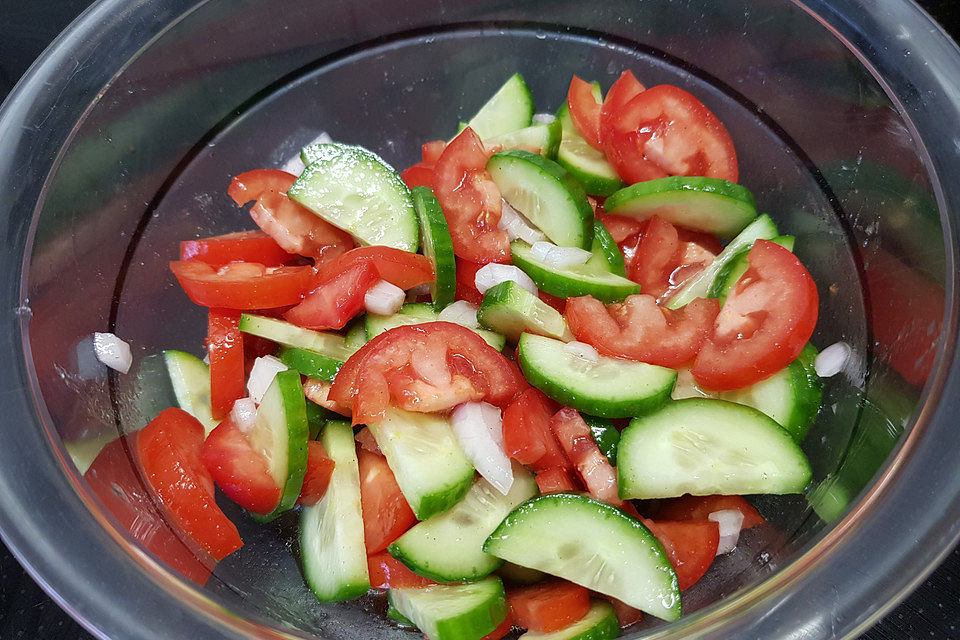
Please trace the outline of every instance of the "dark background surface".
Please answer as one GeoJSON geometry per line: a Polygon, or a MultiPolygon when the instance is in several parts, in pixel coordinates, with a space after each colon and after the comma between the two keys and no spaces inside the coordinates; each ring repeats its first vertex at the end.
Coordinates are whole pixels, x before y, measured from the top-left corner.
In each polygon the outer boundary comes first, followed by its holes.
{"type": "MultiPolygon", "coordinates": [[[[0,0],[0,100],[4,97],[33,61],[59,32],[90,4],[91,0],[0,0]]],[[[875,627],[864,635],[860,640],[960,639],[960,549],[956,549],[941,567],[904,602],[875,627]]],[[[0,639],[69,640],[92,640],[87,633],[43,593],[41,588],[28,576],[0,541],[0,639]]],[[[919,2],[956,38],[960,38],[960,0],[927,0],[919,2]]]]}

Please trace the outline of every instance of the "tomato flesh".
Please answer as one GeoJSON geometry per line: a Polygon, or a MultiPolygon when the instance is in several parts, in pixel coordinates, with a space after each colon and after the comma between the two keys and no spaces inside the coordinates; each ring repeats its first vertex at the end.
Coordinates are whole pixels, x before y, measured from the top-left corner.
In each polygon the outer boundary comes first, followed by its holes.
{"type": "Polygon", "coordinates": [[[457,300],[463,300],[472,304],[477,305],[481,304],[484,296],[478,290],[475,283],[476,273],[483,265],[458,258],[456,260],[455,285],[455,296],[457,300]]]}
{"type": "Polygon", "coordinates": [[[740,529],[748,529],[765,523],[766,521],[755,508],[741,496],[731,495],[692,496],[688,494],[681,497],[668,500],[661,503],[655,514],[656,518],[664,520],[707,520],[710,514],[718,511],[729,510],[736,510],[745,516],[740,529]]]}
{"type": "Polygon", "coordinates": [[[426,587],[437,583],[424,577],[417,575],[385,551],[382,551],[368,556],[368,570],[371,588],[386,589],[426,587]]]}
{"type": "Polygon", "coordinates": [[[569,469],[570,465],[550,428],[550,419],[557,410],[557,405],[538,389],[530,386],[503,410],[502,422],[504,449],[511,458],[537,472],[558,468],[569,469]]]}
{"type": "Polygon", "coordinates": [[[676,227],[658,216],[652,216],[644,231],[631,264],[629,278],[640,284],[644,293],[654,296],[660,301],[667,299],[676,291],[682,288],[687,281],[699,273],[711,263],[716,255],[693,240],[685,241],[676,227]]]}
{"type": "Polygon", "coordinates": [[[582,489],[579,482],[573,476],[568,468],[560,467],[554,467],[543,471],[536,474],[535,479],[541,494],[581,491],[582,489]]]}
{"type": "Polygon", "coordinates": [[[602,150],[606,151],[610,147],[615,115],[625,104],[645,90],[644,86],[639,82],[631,71],[627,70],[616,80],[607,93],[599,114],[599,130],[602,150]]]}
{"type": "Polygon", "coordinates": [[[249,511],[260,514],[267,514],[279,504],[281,490],[271,475],[267,459],[255,449],[248,438],[229,417],[220,423],[209,435],[204,442],[201,451],[200,458],[213,479],[227,497],[249,511]]]}
{"type": "Polygon", "coordinates": [[[716,522],[708,520],[670,521],[653,521],[642,519],[643,523],[662,543],[677,574],[680,589],[685,590],[697,582],[706,572],[712,563],[719,545],[719,527],[716,522]]]}
{"type": "Polygon", "coordinates": [[[229,413],[235,401],[245,396],[245,366],[243,338],[239,328],[240,311],[225,309],[210,309],[208,313],[208,330],[206,343],[209,357],[210,373],[210,392],[211,408],[214,419],[221,419],[229,413]]]}
{"type": "Polygon", "coordinates": [[[376,268],[369,262],[362,262],[353,265],[322,284],[304,298],[302,302],[285,313],[284,318],[290,322],[299,326],[316,330],[340,329],[365,309],[365,295],[381,278],[376,268]]]}
{"type": "Polygon", "coordinates": [[[405,169],[401,174],[401,178],[410,190],[417,186],[425,186],[434,189],[435,175],[435,166],[433,163],[419,162],[405,169]]]}
{"type": "Polygon", "coordinates": [[[230,263],[217,269],[203,262],[192,260],[170,262],[170,268],[190,299],[200,306],[242,310],[275,308],[298,303],[304,294],[312,285],[315,277],[313,268],[308,266],[291,266],[269,267],[259,263],[245,262],[230,263]]]}
{"type": "Polygon", "coordinates": [[[425,163],[435,164],[439,159],[447,145],[447,142],[443,140],[433,140],[421,145],[421,149],[422,161],[425,163]]]}
{"type": "Polygon", "coordinates": [[[590,610],[590,593],[586,588],[565,580],[557,579],[544,583],[510,589],[507,593],[508,606],[516,624],[532,631],[547,633],[559,630],[583,618],[590,610]]]}
{"type": "Polygon", "coordinates": [[[567,93],[567,103],[571,120],[579,133],[590,146],[601,151],[600,128],[601,104],[594,98],[592,85],[574,75],[567,93]]]}
{"type": "Polygon", "coordinates": [[[407,530],[416,523],[416,519],[384,457],[362,448],[357,451],[358,456],[361,500],[364,528],[364,542],[368,556],[382,551],[407,530]]]}
{"type": "Polygon", "coordinates": [[[353,249],[317,270],[317,283],[323,283],[331,280],[341,273],[363,263],[368,263],[375,267],[379,277],[404,290],[433,282],[435,278],[434,268],[431,260],[425,256],[386,246],[367,246],[353,249]]]}
{"type": "Polygon", "coordinates": [[[336,464],[327,454],[322,444],[318,441],[310,440],[307,444],[307,462],[302,487],[296,504],[307,506],[316,504],[326,492],[336,464]]]}
{"type": "Polygon", "coordinates": [[[216,267],[233,262],[254,262],[269,266],[279,266],[288,264],[296,257],[282,248],[271,237],[259,230],[237,232],[208,238],[184,241],[180,242],[180,261],[198,260],[216,267]]]}
{"type": "Polygon", "coordinates": [[[565,406],[550,419],[550,427],[568,458],[576,470],[591,496],[613,505],[620,506],[624,502],[619,498],[616,472],[597,445],[588,426],[577,410],[565,406]]]}

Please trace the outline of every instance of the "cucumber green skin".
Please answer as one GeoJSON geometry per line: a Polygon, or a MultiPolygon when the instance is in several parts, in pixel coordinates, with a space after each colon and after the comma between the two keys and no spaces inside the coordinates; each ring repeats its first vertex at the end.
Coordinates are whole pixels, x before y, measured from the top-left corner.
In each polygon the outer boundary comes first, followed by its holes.
{"type": "Polygon", "coordinates": [[[675,371],[644,363],[600,357],[600,362],[613,361],[634,375],[654,379],[646,388],[632,394],[624,389],[625,385],[614,380],[607,383],[600,392],[593,389],[589,375],[567,370],[558,365],[562,357],[562,342],[526,333],[521,336],[518,346],[518,362],[527,381],[561,404],[593,416],[608,418],[625,418],[643,415],[657,408],[669,399],[677,376],[675,371]],[[555,342],[558,346],[548,344],[544,341],[555,342]]]}
{"type": "Polygon", "coordinates": [[[549,123],[537,124],[484,141],[488,148],[493,147],[499,147],[504,150],[511,149],[524,149],[530,151],[534,151],[548,159],[555,160],[561,141],[562,129],[558,120],[549,123]]]}
{"type": "MultiPolygon", "coordinates": [[[[433,322],[437,320],[438,315],[429,304],[417,303],[407,303],[400,309],[398,313],[391,316],[377,316],[373,314],[368,314],[365,319],[365,328],[367,341],[386,331],[401,326],[433,322]]],[[[479,335],[492,347],[502,351],[506,344],[506,337],[502,334],[482,329],[472,329],[479,335]]]]}
{"type": "MultiPolygon", "coordinates": [[[[571,173],[581,184],[588,194],[605,197],[613,194],[625,186],[613,166],[609,164],[603,152],[592,148],[575,128],[570,117],[566,100],[556,113],[557,121],[561,124],[562,137],[556,158],[557,162],[571,173]]],[[[596,93],[599,93],[599,85],[596,93]]]]}
{"type": "Polygon", "coordinates": [[[543,632],[529,631],[519,636],[518,640],[608,640],[618,637],[620,633],[620,626],[613,606],[605,600],[593,600],[589,611],[582,619],[554,632],[543,632]]]}
{"type": "Polygon", "coordinates": [[[561,314],[534,295],[513,281],[505,281],[489,289],[486,293],[477,311],[477,317],[480,324],[490,330],[505,335],[511,342],[517,342],[523,332],[532,333],[571,342],[574,338],[561,314]]]}
{"type": "Polygon", "coordinates": [[[487,162],[486,168],[506,200],[512,204],[511,183],[523,182],[528,190],[547,195],[551,198],[545,212],[535,211],[524,211],[522,207],[516,207],[556,245],[579,247],[589,251],[593,242],[593,209],[581,184],[561,166],[555,162],[535,153],[520,149],[513,149],[495,153],[487,162]]]}
{"type": "Polygon", "coordinates": [[[349,323],[344,339],[345,346],[353,351],[358,350],[367,342],[365,320],[364,314],[362,314],[349,323]]]}
{"type": "Polygon", "coordinates": [[[431,297],[435,310],[439,311],[454,301],[456,284],[455,275],[455,258],[450,231],[439,202],[430,188],[425,186],[416,186],[411,191],[415,210],[419,220],[421,236],[420,240],[423,254],[434,262],[435,280],[431,287],[431,297]]]}
{"type": "Polygon", "coordinates": [[[535,283],[540,290],[557,297],[566,298],[590,295],[605,303],[620,302],[630,295],[640,293],[640,285],[614,273],[567,269],[558,269],[535,260],[530,255],[530,245],[519,239],[511,243],[512,256],[514,264],[524,271],[535,283]]]}
{"type": "Polygon", "coordinates": [[[580,414],[590,429],[594,440],[601,452],[605,455],[612,466],[615,467],[617,463],[617,453],[620,437],[620,433],[609,419],[584,414],[580,414]]]}
{"type": "Polygon", "coordinates": [[[208,435],[219,424],[212,416],[210,393],[210,381],[209,366],[194,355],[181,351],[168,350],[163,352],[164,361],[176,401],[179,407],[197,419],[204,428],[205,434],[208,435]]]}
{"type": "Polygon", "coordinates": [[[432,640],[478,640],[495,629],[506,618],[508,607],[502,582],[497,577],[489,577],[479,582],[450,585],[436,585],[419,588],[392,589],[388,591],[388,605],[415,625],[432,640]],[[459,611],[448,606],[446,612],[440,613],[432,609],[430,601],[435,597],[445,605],[454,602],[461,602],[463,608],[459,611]]]}
{"type": "MultiPolygon", "coordinates": [[[[592,249],[594,256],[601,256],[605,262],[607,270],[611,273],[626,278],[626,272],[623,254],[607,228],[600,220],[594,220],[594,241],[592,249]]],[[[594,259],[593,257],[585,264],[589,269],[592,265],[594,259]]]]}
{"type": "Polygon", "coordinates": [[[641,220],[657,215],[671,223],[694,230],[708,232],[723,238],[732,238],[745,228],[757,215],[753,194],[743,186],[722,179],[702,177],[671,176],[637,183],[624,188],[610,196],[603,205],[608,214],[630,216],[641,220]]]}
{"type": "Polygon", "coordinates": [[[808,460],[790,434],[770,417],[751,407],[713,398],[689,398],[668,403],[659,410],[633,420],[621,434],[617,471],[620,497],[624,499],[641,499],[679,497],[685,493],[696,495],[737,495],[802,493],[812,476],[808,460]],[[683,440],[690,444],[679,444],[681,433],[691,434],[683,440]],[[722,449],[728,443],[732,450],[722,449]],[[740,459],[750,464],[747,469],[740,459]],[[678,461],[678,457],[686,457],[686,461],[678,461]]]}
{"type": "Polygon", "coordinates": [[[267,339],[288,347],[293,347],[311,350],[336,360],[345,361],[358,349],[347,345],[344,338],[334,333],[314,331],[297,326],[283,320],[246,313],[242,313],[239,323],[239,331],[267,339]]]}
{"type": "Polygon", "coordinates": [[[416,628],[416,625],[396,609],[392,604],[388,602],[387,617],[397,622],[402,626],[416,628]]]}
{"type": "Polygon", "coordinates": [[[342,421],[343,417],[309,400],[306,400],[306,413],[309,436],[309,440],[316,440],[324,427],[330,421],[342,421]]]}
{"type": "Polygon", "coordinates": [[[331,383],[342,366],[343,362],[327,357],[319,353],[305,349],[286,347],[279,352],[279,359],[286,365],[304,375],[331,383]]]}
{"type": "MultiPolygon", "coordinates": [[[[739,252],[718,271],[710,287],[706,297],[711,298],[717,298],[722,305],[737,282],[747,270],[749,266],[747,259],[750,247],[739,252]]],[[[771,241],[793,251],[795,239],[789,235],[774,237],[771,241]]]]}
{"type": "Polygon", "coordinates": [[[460,127],[458,133],[468,125],[483,140],[506,134],[530,126],[536,108],[529,88],[520,73],[514,73],[491,97],[465,125],[460,127]]]}

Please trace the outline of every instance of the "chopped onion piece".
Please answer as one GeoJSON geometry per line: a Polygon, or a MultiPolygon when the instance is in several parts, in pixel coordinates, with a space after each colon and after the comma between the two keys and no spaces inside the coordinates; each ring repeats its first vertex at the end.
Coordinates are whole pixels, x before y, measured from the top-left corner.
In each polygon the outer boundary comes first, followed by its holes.
{"type": "Polygon", "coordinates": [[[479,328],[479,323],[477,317],[478,307],[466,301],[460,300],[450,304],[440,311],[437,318],[438,320],[458,324],[468,328],[475,329],[479,328]]]}
{"type": "Polygon", "coordinates": [[[530,244],[543,240],[545,237],[543,233],[537,229],[523,216],[512,207],[506,200],[502,200],[501,213],[501,217],[497,228],[506,231],[510,240],[520,239],[530,244]]]}
{"type": "Polygon", "coordinates": [[[257,409],[255,401],[251,397],[246,397],[235,401],[230,414],[231,418],[240,431],[246,433],[250,431],[254,426],[257,409]]]}
{"type": "Polygon", "coordinates": [[[564,351],[575,356],[594,363],[599,362],[599,353],[593,346],[583,342],[573,341],[564,345],[564,351]]]}
{"type": "Polygon", "coordinates": [[[247,383],[247,389],[250,397],[259,405],[263,397],[277,373],[289,369],[286,365],[277,358],[268,354],[267,356],[259,357],[254,361],[247,383]]]}
{"type": "Polygon", "coordinates": [[[385,280],[381,280],[372,287],[365,293],[364,302],[366,311],[378,315],[389,316],[397,312],[406,300],[406,293],[400,288],[385,280]]]}
{"type": "Polygon", "coordinates": [[[556,268],[563,269],[575,266],[581,265],[588,261],[592,255],[589,251],[576,247],[562,247],[546,241],[539,241],[532,245],[530,254],[532,258],[539,261],[556,268]]]}
{"type": "MultiPolygon", "coordinates": [[[[299,176],[306,169],[299,152],[285,163],[280,169],[284,171],[299,176]]],[[[334,141],[327,132],[321,132],[319,135],[305,146],[310,146],[314,144],[328,144],[334,141]]]]}
{"type": "Polygon", "coordinates": [[[720,538],[716,556],[725,554],[735,550],[744,518],[743,513],[736,509],[730,509],[714,512],[709,514],[708,519],[718,523],[720,538]]]}
{"type": "Polygon", "coordinates": [[[538,292],[536,285],[529,276],[516,266],[496,263],[490,263],[477,270],[475,278],[475,286],[481,294],[485,294],[487,290],[505,281],[513,281],[529,291],[536,296],[538,292]]]}
{"type": "Polygon", "coordinates": [[[548,124],[556,120],[556,115],[549,113],[538,113],[533,115],[532,120],[534,123],[543,124],[548,124]]]}
{"type": "Polygon", "coordinates": [[[817,375],[822,378],[834,376],[844,370],[846,364],[852,353],[851,347],[846,342],[838,342],[829,346],[817,355],[814,365],[817,375]]]}
{"type": "Polygon", "coordinates": [[[504,495],[508,493],[513,483],[514,477],[510,461],[503,449],[502,418],[500,409],[485,402],[466,402],[456,407],[451,414],[452,427],[462,448],[477,470],[488,482],[504,495]]]}
{"type": "Polygon", "coordinates": [[[129,344],[112,333],[105,333],[95,332],[93,338],[94,351],[97,359],[105,365],[124,374],[128,372],[132,364],[132,354],[129,344]]]}

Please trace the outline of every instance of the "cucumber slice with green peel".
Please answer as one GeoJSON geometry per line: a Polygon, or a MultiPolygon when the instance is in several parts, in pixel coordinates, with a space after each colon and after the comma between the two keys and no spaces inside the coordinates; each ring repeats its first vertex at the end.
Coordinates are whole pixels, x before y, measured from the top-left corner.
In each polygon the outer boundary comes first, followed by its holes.
{"type": "MultiPolygon", "coordinates": [[[[365,326],[367,341],[388,330],[396,327],[437,321],[439,314],[429,305],[421,303],[409,303],[402,306],[397,314],[389,316],[379,316],[372,314],[368,314],[365,319],[365,326]]],[[[498,350],[502,350],[507,342],[504,335],[483,329],[474,329],[488,344],[498,350]]]]}
{"type": "Polygon", "coordinates": [[[483,141],[531,126],[535,109],[534,100],[527,84],[519,73],[514,73],[465,125],[460,127],[458,132],[468,125],[483,141]]]}
{"type": "Polygon", "coordinates": [[[741,185],[717,178],[676,176],[671,176],[637,183],[624,188],[611,195],[603,204],[608,214],[628,216],[642,220],[657,215],[669,222],[692,230],[708,232],[723,238],[732,238],[742,231],[757,215],[753,193],[741,185]]]}
{"type": "Polygon", "coordinates": [[[600,220],[594,220],[594,242],[591,250],[593,255],[582,267],[587,270],[595,269],[600,271],[605,270],[616,275],[626,278],[626,272],[623,254],[607,228],[600,220]]]}
{"type": "MultiPolygon", "coordinates": [[[[708,291],[707,297],[717,298],[722,306],[728,295],[736,283],[749,267],[747,257],[750,247],[742,250],[718,271],[708,291]]],[[[793,236],[776,236],[771,241],[793,251],[795,240],[793,236]]]]}
{"type": "Polygon", "coordinates": [[[537,154],[518,149],[497,152],[488,161],[486,167],[504,199],[538,228],[555,244],[590,249],[593,241],[593,210],[581,185],[564,169],[556,163],[537,154]]]}
{"type": "Polygon", "coordinates": [[[676,371],[651,364],[613,358],[601,355],[595,362],[566,351],[562,341],[526,333],[520,337],[518,349],[518,362],[527,380],[554,400],[590,415],[611,418],[633,417],[652,411],[668,400],[677,375],[676,371]]]}
{"type": "Polygon", "coordinates": [[[332,382],[342,366],[343,362],[333,359],[311,350],[289,347],[283,347],[279,354],[279,359],[287,366],[306,376],[332,382]]]}
{"type": "MultiPolygon", "coordinates": [[[[531,255],[531,246],[520,239],[511,242],[511,247],[513,262],[531,278],[540,290],[552,295],[563,298],[591,295],[605,303],[618,302],[633,294],[640,293],[640,285],[622,276],[597,267],[592,258],[582,266],[561,269],[538,260],[531,255]]],[[[606,258],[601,257],[603,264],[607,265],[606,258]]]]}
{"type": "Polygon", "coordinates": [[[617,508],[584,495],[559,493],[537,497],[523,504],[508,515],[486,541],[483,550],[505,560],[560,577],[602,594],[616,598],[631,606],[668,621],[678,619],[681,611],[680,592],[676,574],[659,540],[639,521],[617,508]]]}
{"type": "MultiPolygon", "coordinates": [[[[604,153],[590,146],[575,128],[570,117],[568,105],[565,101],[557,113],[557,120],[561,125],[562,137],[556,158],[557,162],[571,173],[580,183],[588,194],[599,196],[610,196],[625,186],[615,169],[608,161],[604,153]]],[[[596,92],[599,93],[599,85],[596,92]]]]}
{"type": "Polygon", "coordinates": [[[389,605],[419,628],[431,640],[479,640],[499,626],[506,617],[508,610],[504,588],[499,578],[489,577],[480,581],[462,584],[436,585],[419,588],[389,589],[388,594],[389,605]]]}
{"type": "Polygon", "coordinates": [[[439,582],[460,582],[480,579],[499,568],[504,561],[483,551],[482,547],[488,536],[512,510],[538,493],[538,488],[533,476],[518,464],[513,464],[514,481],[508,493],[504,495],[483,478],[477,479],[461,501],[448,510],[414,526],[388,547],[389,553],[417,574],[439,582]]]}
{"type": "Polygon", "coordinates": [[[401,613],[388,601],[388,607],[386,616],[403,626],[415,628],[417,626],[401,613]]]}
{"type": "Polygon", "coordinates": [[[347,348],[355,352],[367,342],[365,320],[365,316],[361,315],[353,320],[348,326],[347,330],[344,337],[344,343],[347,348]]]}
{"type": "Polygon", "coordinates": [[[286,321],[259,315],[244,313],[240,317],[239,327],[242,332],[268,339],[285,346],[310,350],[332,359],[344,362],[358,349],[347,345],[343,337],[335,333],[314,331],[300,327],[286,321]]]}
{"type": "Polygon", "coordinates": [[[164,361],[178,406],[198,420],[204,428],[205,434],[207,435],[220,423],[212,418],[209,366],[200,359],[193,355],[182,351],[168,350],[163,352],[164,361]]]}
{"type": "Polygon", "coordinates": [[[326,493],[317,504],[302,508],[300,526],[300,545],[306,581],[318,599],[325,602],[350,600],[366,593],[370,588],[360,496],[360,478],[353,431],[348,422],[330,421],[323,429],[320,440],[328,455],[335,464],[326,493]]]}
{"type": "Polygon", "coordinates": [[[606,456],[611,465],[615,467],[617,463],[617,453],[620,437],[620,433],[612,422],[608,419],[584,414],[580,414],[590,429],[593,439],[602,453],[606,456]]]}
{"type": "Polygon", "coordinates": [[[306,400],[306,413],[309,436],[309,440],[316,440],[326,424],[331,421],[342,421],[343,417],[309,400],[306,400]]]}
{"type": "Polygon", "coordinates": [[[489,289],[486,293],[478,309],[477,318],[481,325],[506,337],[513,342],[518,341],[522,332],[538,334],[568,342],[575,339],[564,318],[559,312],[513,281],[505,281],[489,289]]]}
{"type": "Polygon", "coordinates": [[[464,497],[474,480],[474,467],[459,444],[448,418],[435,414],[412,413],[391,407],[382,421],[368,426],[396,479],[398,485],[418,520],[425,520],[450,508],[464,497]]]}
{"type": "Polygon", "coordinates": [[[299,372],[292,370],[278,372],[265,393],[257,410],[253,426],[247,435],[252,447],[266,458],[270,474],[277,486],[281,487],[281,495],[278,505],[268,514],[252,514],[259,521],[270,521],[295,506],[301,490],[307,463],[307,444],[309,433],[305,399],[299,372]]]}
{"type": "Polygon", "coordinates": [[[541,571],[532,569],[508,562],[504,562],[502,566],[497,571],[497,575],[507,583],[519,585],[531,585],[545,580],[548,576],[541,571]]]}
{"type": "Polygon", "coordinates": [[[423,254],[434,263],[435,279],[430,288],[432,300],[437,312],[454,301],[456,284],[455,275],[455,259],[450,232],[440,204],[430,188],[423,186],[416,186],[411,191],[415,210],[417,214],[420,227],[420,241],[423,254]]]}
{"type": "Polygon", "coordinates": [[[521,149],[536,153],[552,160],[556,158],[562,135],[561,125],[557,120],[549,123],[537,124],[483,141],[488,148],[499,148],[503,150],[521,149]]]}
{"type": "Polygon", "coordinates": [[[363,148],[333,143],[325,144],[320,143],[306,148],[302,153],[303,158],[311,160],[304,171],[287,192],[288,197],[304,206],[328,222],[348,232],[361,243],[367,245],[383,245],[416,253],[419,243],[419,227],[409,190],[395,170],[375,154],[363,148]]]}
{"type": "Polygon", "coordinates": [[[751,407],[713,398],[690,398],[669,403],[653,413],[634,419],[622,433],[618,453],[618,480],[620,496],[625,499],[640,499],[678,497],[686,493],[697,495],[732,495],[801,493],[812,478],[809,462],[790,434],[771,418],[751,407]]]}
{"type": "Polygon", "coordinates": [[[768,215],[764,214],[759,216],[737,235],[710,264],[690,280],[670,298],[666,305],[669,309],[679,309],[695,299],[701,297],[707,297],[717,275],[724,268],[726,264],[735,259],[743,249],[748,248],[758,239],[773,239],[779,235],[775,224],[768,215]]]}
{"type": "Polygon", "coordinates": [[[545,632],[529,631],[521,635],[518,640],[608,640],[618,637],[620,633],[619,622],[612,604],[605,600],[593,600],[587,614],[579,620],[561,629],[551,632],[545,632]]]}

